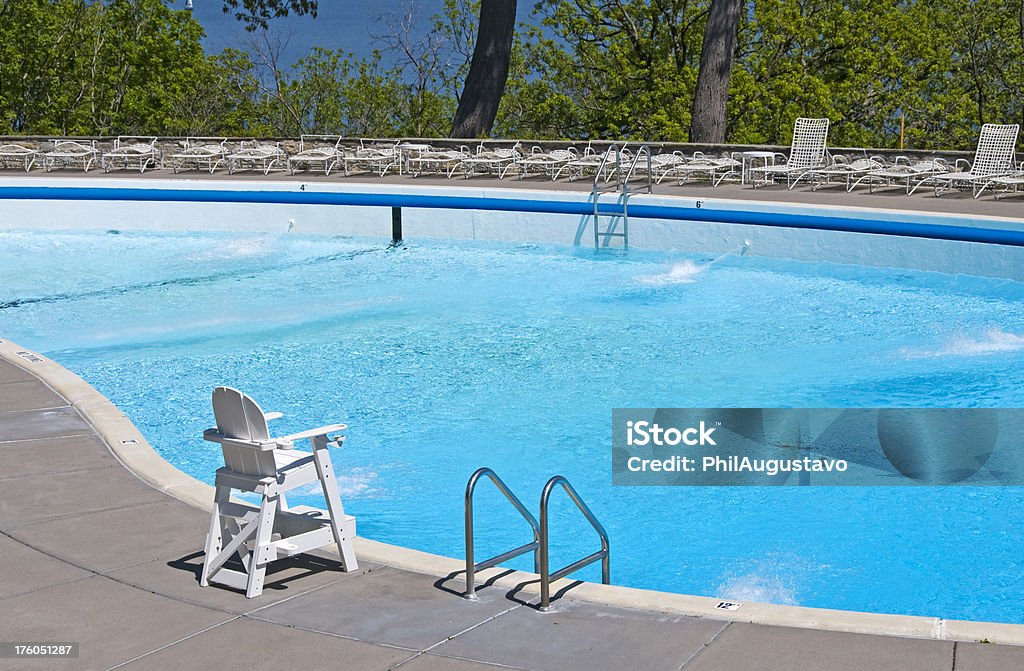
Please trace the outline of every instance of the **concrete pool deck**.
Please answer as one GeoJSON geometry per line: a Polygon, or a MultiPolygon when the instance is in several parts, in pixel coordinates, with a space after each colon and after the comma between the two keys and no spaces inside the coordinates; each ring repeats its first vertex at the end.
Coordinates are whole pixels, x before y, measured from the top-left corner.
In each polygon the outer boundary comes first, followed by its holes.
{"type": "Polygon", "coordinates": [[[420,571],[407,570],[411,553],[361,539],[357,547],[362,565],[360,572],[343,573],[329,554],[306,555],[272,565],[264,595],[252,601],[229,589],[197,586],[208,513],[199,506],[207,485],[194,484],[155,454],[128,419],[84,382],[49,359],[0,340],[0,604],[6,612],[0,641],[80,642],[78,659],[0,659],[1,669],[153,669],[193,667],[254,669],[307,668],[486,670],[504,668],[550,671],[603,669],[717,671],[742,669],[831,670],[1011,671],[1024,667],[1024,648],[981,641],[1024,642],[1024,627],[745,604],[738,612],[708,612],[704,618],[679,613],[716,600],[589,585],[566,589],[547,614],[536,611],[535,582],[530,576],[493,570],[482,575],[479,602],[464,601],[457,561],[420,555],[420,571]],[[791,618],[793,626],[755,624],[767,611],[791,618]],[[906,635],[889,637],[856,632],[885,626],[906,635]],[[595,603],[595,589],[631,607],[595,603]]]}
{"type": "MultiPolygon", "coordinates": [[[[235,668],[320,667],[343,660],[343,669],[619,669],[837,669],[1024,669],[1024,625],[1005,625],[749,604],[734,612],[715,610],[715,599],[586,584],[575,586],[547,613],[536,612],[536,577],[494,569],[481,575],[481,601],[473,603],[461,599],[460,562],[359,539],[356,547],[364,570],[345,575],[326,552],[273,566],[263,597],[250,601],[230,590],[197,586],[212,489],[185,476],[156,455],[130,421],[85,383],[47,359],[0,340],[0,566],[0,597],[9,614],[0,632],[0,641],[82,642],[79,660],[0,660],[0,669],[55,669],[164,668],[186,664],[235,668]]],[[[899,189],[880,193],[770,189],[700,185],[661,185],[655,194],[954,213],[1022,219],[1022,200],[903,194],[899,189]]],[[[517,180],[342,176],[173,173],[155,169],[141,179],[312,182],[368,185],[505,187],[590,192],[590,181],[517,180]]],[[[53,178],[140,178],[137,172],[60,172],[44,175],[53,178]]]]}
{"type": "MultiPolygon", "coordinates": [[[[869,193],[865,186],[847,194],[845,187],[837,184],[814,191],[807,185],[801,184],[792,190],[779,185],[756,188],[727,181],[716,187],[707,182],[694,182],[678,185],[670,180],[654,187],[654,195],[730,199],[829,206],[842,206],[1017,218],[1024,218],[1024,192],[997,200],[987,193],[975,200],[970,193],[951,192],[935,198],[931,189],[922,189],[908,197],[903,188],[896,186],[869,193]]],[[[503,179],[487,176],[469,178],[455,177],[449,179],[434,174],[415,177],[390,173],[380,178],[376,174],[358,173],[347,177],[336,171],[329,176],[313,173],[290,174],[286,171],[273,171],[266,176],[259,172],[241,172],[229,175],[224,170],[213,174],[203,171],[177,173],[165,168],[157,168],[141,173],[131,170],[115,170],[108,174],[96,168],[87,173],[70,170],[58,170],[48,173],[38,170],[28,172],[13,170],[0,170],[0,177],[20,179],[76,177],[86,180],[101,178],[214,181],[235,180],[242,182],[267,181],[345,185],[373,185],[532,189],[546,191],[591,192],[592,178],[570,181],[564,178],[554,181],[544,177],[531,176],[523,181],[511,176],[503,179]]],[[[630,188],[639,189],[641,181],[633,181],[630,188]]]]}

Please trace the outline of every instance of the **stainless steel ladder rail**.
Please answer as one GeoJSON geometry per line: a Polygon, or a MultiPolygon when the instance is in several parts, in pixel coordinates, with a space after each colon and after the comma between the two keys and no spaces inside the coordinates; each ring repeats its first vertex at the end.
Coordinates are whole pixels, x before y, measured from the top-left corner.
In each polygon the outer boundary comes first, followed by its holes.
{"type": "Polygon", "coordinates": [[[550,583],[591,564],[600,559],[602,563],[602,584],[610,584],[610,565],[609,542],[607,533],[596,517],[565,477],[559,475],[551,478],[546,484],[541,495],[540,510],[540,555],[541,599],[540,610],[545,611],[550,607],[550,583]],[[554,572],[549,571],[549,501],[551,493],[558,484],[562,486],[573,502],[598,534],[601,541],[601,549],[554,572]]]}
{"type": "Polygon", "coordinates": [[[633,176],[640,160],[642,156],[646,157],[647,178],[646,193],[653,193],[652,166],[652,157],[650,149],[648,145],[644,142],[639,148],[630,165],[629,169],[621,181],[621,186],[624,196],[629,192],[628,182],[633,176]]]}
{"type": "Polygon", "coordinates": [[[602,234],[600,227],[599,201],[601,193],[608,191],[620,191],[622,187],[622,150],[615,144],[611,144],[605,152],[595,174],[591,196],[593,200],[594,245],[596,250],[601,249],[601,238],[604,237],[606,246],[609,237],[623,237],[623,248],[628,250],[628,214],[624,210],[622,214],[615,213],[608,216],[613,217],[623,217],[623,233],[614,233],[610,225],[602,234]],[[611,189],[600,187],[600,179],[612,155],[614,155],[614,173],[616,181],[611,189]]]}
{"type": "Polygon", "coordinates": [[[536,519],[519,499],[497,475],[492,469],[484,467],[474,472],[467,484],[465,495],[465,533],[466,555],[466,587],[465,598],[473,600],[478,598],[476,594],[475,575],[477,571],[497,565],[503,562],[531,551],[534,553],[534,572],[540,572],[540,529],[536,519]],[[478,563],[474,563],[473,504],[473,497],[478,481],[486,475],[526,521],[530,526],[533,533],[533,541],[478,563]]]}
{"type": "Polygon", "coordinates": [[[628,203],[630,195],[629,181],[633,177],[642,157],[646,157],[647,169],[647,178],[646,193],[653,193],[652,168],[652,158],[649,146],[645,142],[640,147],[624,172],[622,162],[622,150],[614,144],[610,145],[606,151],[595,175],[591,195],[594,206],[594,240],[595,250],[601,249],[602,236],[607,247],[609,238],[620,236],[623,240],[623,250],[629,250],[629,226],[628,203]],[[606,213],[610,218],[622,217],[622,233],[615,233],[611,225],[602,232],[599,225],[600,218],[599,203],[600,195],[608,191],[615,191],[620,193],[621,212],[606,213]],[[600,188],[600,180],[613,153],[615,182],[612,188],[600,188]]]}

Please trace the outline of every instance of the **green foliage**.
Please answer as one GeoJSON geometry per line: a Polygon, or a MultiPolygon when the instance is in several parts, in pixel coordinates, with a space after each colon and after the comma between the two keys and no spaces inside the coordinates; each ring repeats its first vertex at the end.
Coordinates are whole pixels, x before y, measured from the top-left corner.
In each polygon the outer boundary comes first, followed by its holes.
{"type": "MultiPolygon", "coordinates": [[[[173,10],[165,0],[0,0],[0,132],[41,134],[294,135],[313,133],[371,136],[439,136],[448,132],[473,50],[479,6],[477,0],[446,0],[442,14],[424,18],[407,9],[386,20],[376,42],[380,50],[364,60],[343,52],[315,49],[291,67],[280,67],[267,38],[267,49],[203,54],[201,28],[187,12],[173,10]],[[432,29],[420,39],[423,24],[432,29]]],[[[905,122],[905,147],[971,149],[982,122],[1024,123],[1024,4],[1013,0],[749,0],[742,16],[730,86],[726,139],[739,143],[787,143],[796,116],[827,116],[833,121],[832,146],[898,147],[901,117],[905,122]]],[[[518,27],[507,88],[494,129],[496,136],[531,138],[687,140],[708,0],[539,0],[532,25],[518,27]]],[[[258,28],[280,12],[310,12],[316,5],[305,0],[225,0],[225,7],[248,15],[247,26],[258,28]]]]}
{"type": "Polygon", "coordinates": [[[171,108],[175,91],[182,91],[189,81],[208,66],[200,44],[202,30],[186,13],[172,11],[160,0],[113,0],[89,2],[85,0],[5,0],[0,6],[0,112],[0,118],[13,132],[70,134],[151,132],[168,128],[173,121],[171,108]]]}

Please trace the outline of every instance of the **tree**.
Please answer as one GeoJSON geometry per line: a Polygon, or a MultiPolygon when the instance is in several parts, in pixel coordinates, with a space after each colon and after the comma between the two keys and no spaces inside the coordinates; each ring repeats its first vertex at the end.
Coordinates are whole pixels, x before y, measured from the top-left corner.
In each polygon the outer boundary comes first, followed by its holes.
{"type": "Polygon", "coordinates": [[[235,18],[245,24],[247,30],[266,29],[271,19],[287,16],[291,12],[300,15],[308,14],[316,18],[318,7],[318,0],[223,0],[223,13],[234,13],[235,18]]]}
{"type": "Polygon", "coordinates": [[[741,12],[745,4],[743,0],[712,0],[705,29],[692,112],[690,142],[719,144],[725,142],[729,85],[737,35],[739,28],[741,12]]]}
{"type": "Polygon", "coordinates": [[[470,66],[456,112],[451,137],[471,138],[484,136],[491,131],[506,85],[511,60],[516,14],[516,0],[481,0],[477,39],[470,66]]]}

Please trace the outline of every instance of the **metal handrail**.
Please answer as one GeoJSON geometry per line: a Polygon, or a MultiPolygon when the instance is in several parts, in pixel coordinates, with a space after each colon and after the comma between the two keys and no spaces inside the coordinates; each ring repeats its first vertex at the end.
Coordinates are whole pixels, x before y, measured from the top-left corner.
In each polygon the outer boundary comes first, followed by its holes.
{"type": "MultiPolygon", "coordinates": [[[[592,192],[594,211],[594,239],[595,249],[599,249],[600,245],[600,239],[598,222],[599,212],[599,201],[602,191],[599,185],[600,179],[612,153],[614,152],[615,158],[615,173],[617,179],[621,179],[621,151],[616,144],[611,144],[605,151],[594,177],[592,192]]],[[[621,186],[621,182],[617,182],[615,187],[617,191],[621,186]]]]}
{"type": "Polygon", "coordinates": [[[484,467],[474,472],[467,484],[465,496],[465,533],[466,555],[466,587],[465,598],[472,600],[476,599],[475,575],[476,571],[491,567],[530,551],[534,551],[534,572],[540,572],[540,531],[537,521],[520,500],[496,474],[492,469],[484,467]],[[533,533],[533,541],[478,563],[474,563],[473,506],[473,497],[477,482],[486,475],[527,522],[530,526],[533,533]]]}
{"type": "Polygon", "coordinates": [[[628,183],[634,174],[641,155],[645,155],[647,160],[647,193],[653,193],[652,168],[652,157],[649,146],[644,142],[638,150],[622,183],[622,189],[625,194],[628,188],[628,183]]]}
{"type": "Polygon", "coordinates": [[[602,584],[610,584],[610,569],[609,542],[607,533],[590,509],[565,477],[559,475],[551,478],[546,484],[541,495],[540,510],[540,551],[541,601],[540,610],[547,610],[550,606],[550,583],[602,559],[602,584]],[[601,541],[601,550],[589,555],[554,572],[549,571],[549,540],[548,509],[550,496],[556,485],[561,485],[573,502],[598,534],[601,541]]]}
{"type": "Polygon", "coordinates": [[[617,176],[621,174],[621,151],[616,144],[611,144],[606,150],[603,155],[600,163],[594,177],[592,193],[596,198],[600,191],[599,184],[601,176],[604,172],[604,170],[613,151],[615,155],[616,173],[617,176]]]}

